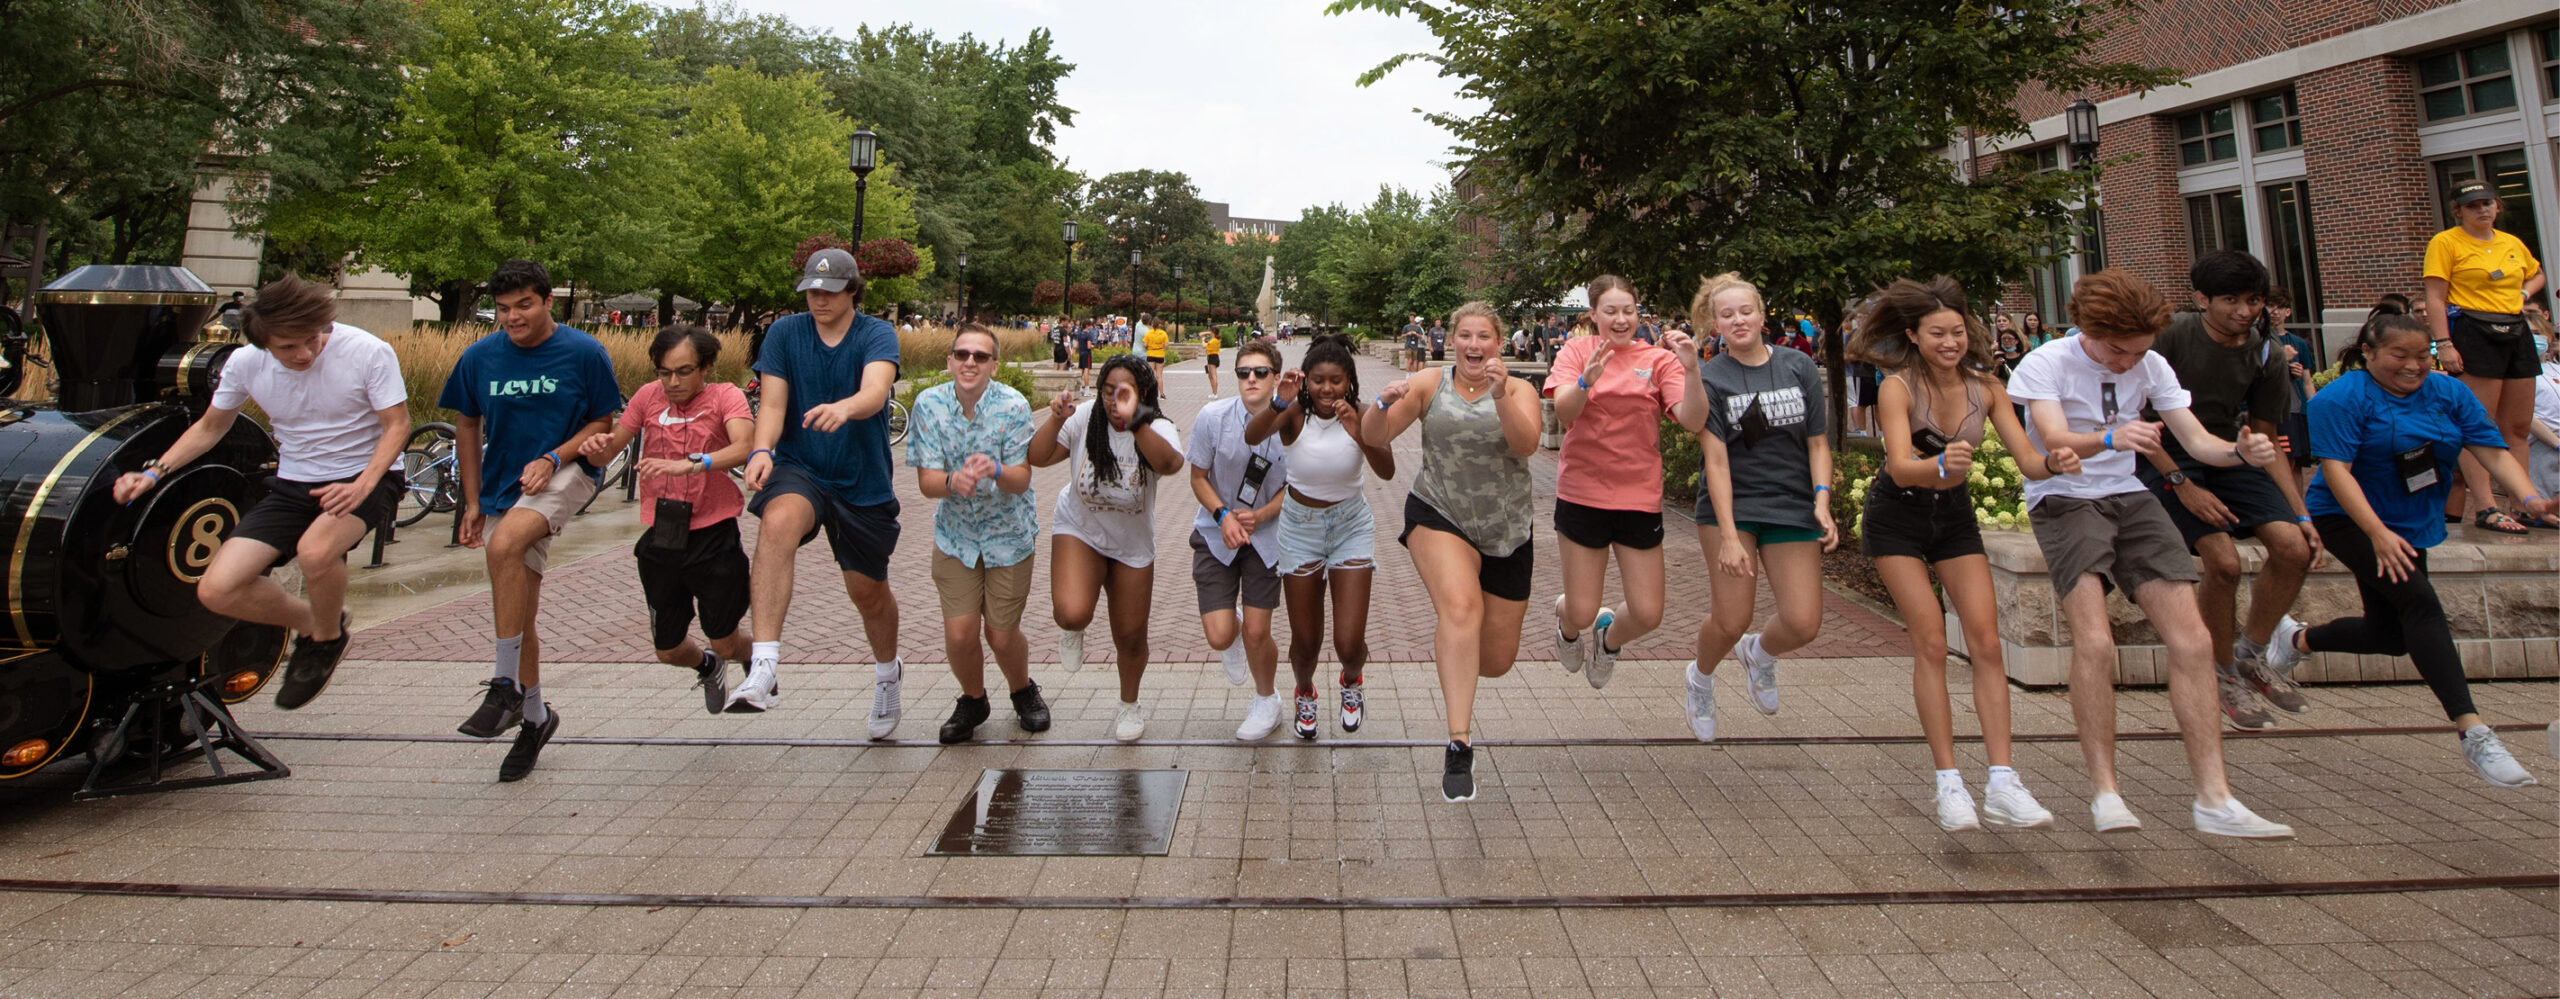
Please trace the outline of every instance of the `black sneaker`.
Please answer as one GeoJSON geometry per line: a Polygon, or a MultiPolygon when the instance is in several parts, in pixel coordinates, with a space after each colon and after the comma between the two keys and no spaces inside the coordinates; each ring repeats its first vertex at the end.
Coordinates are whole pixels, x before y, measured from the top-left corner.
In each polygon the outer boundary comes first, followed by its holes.
{"type": "Polygon", "coordinates": [[[520,726],[512,746],[503,761],[499,775],[500,782],[515,782],[531,774],[542,750],[560,726],[562,713],[555,707],[548,707],[546,721],[539,726],[527,722],[520,726]]]}
{"type": "Polygon", "coordinates": [[[1051,725],[1051,713],[1035,681],[1020,691],[1013,692],[1010,696],[1020,726],[1024,731],[1037,733],[1048,730],[1051,725]]]}
{"type": "Polygon", "coordinates": [[[697,676],[697,685],[702,689],[707,713],[717,715],[723,713],[726,706],[728,694],[724,664],[717,654],[706,650],[699,665],[695,669],[697,676]]]}
{"type": "Polygon", "coordinates": [[[963,695],[958,697],[954,713],[940,728],[939,741],[946,745],[969,741],[976,726],[987,720],[990,715],[989,698],[982,696],[973,698],[963,695]]]}
{"type": "Polygon", "coordinates": [[[343,611],[340,618],[341,634],[336,640],[321,641],[304,636],[296,636],[276,697],[276,705],[283,710],[297,709],[316,697],[325,688],[343,657],[349,641],[348,627],[352,617],[343,611]]]}
{"type": "Polygon", "coordinates": [[[1471,744],[1452,740],[1445,750],[1442,789],[1444,802],[1471,802],[1475,797],[1475,785],[1472,773],[1474,751],[1471,744]]]}
{"type": "Polygon", "coordinates": [[[513,682],[497,678],[493,678],[482,682],[487,691],[478,709],[457,729],[461,734],[482,739],[495,738],[499,733],[522,724],[523,693],[513,682]]]}

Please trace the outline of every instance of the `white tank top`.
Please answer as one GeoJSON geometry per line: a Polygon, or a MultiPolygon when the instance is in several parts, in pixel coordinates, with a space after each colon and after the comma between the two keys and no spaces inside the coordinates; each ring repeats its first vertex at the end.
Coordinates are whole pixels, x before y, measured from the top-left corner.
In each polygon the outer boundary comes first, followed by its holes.
{"type": "Polygon", "coordinates": [[[1309,500],[1328,503],[1344,501],[1358,495],[1362,482],[1363,456],[1359,447],[1337,420],[1310,416],[1304,420],[1295,441],[1287,446],[1287,483],[1309,500]]]}

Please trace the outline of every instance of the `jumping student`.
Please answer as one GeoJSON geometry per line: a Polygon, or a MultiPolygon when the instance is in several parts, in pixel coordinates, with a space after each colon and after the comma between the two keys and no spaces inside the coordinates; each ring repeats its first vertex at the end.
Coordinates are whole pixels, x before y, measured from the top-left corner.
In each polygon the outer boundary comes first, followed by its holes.
{"type": "Polygon", "coordinates": [[[1507,675],[1515,663],[1534,570],[1531,480],[1527,459],[1537,451],[1541,408],[1534,385],[1510,377],[1501,355],[1503,333],[1497,312],[1481,301],[1462,304],[1449,319],[1457,362],[1387,387],[1372,435],[1383,445],[1417,422],[1422,426],[1422,467],[1405,502],[1403,542],[1431,598],[1435,615],[1434,651],[1446,709],[1448,733],[1442,781],[1443,800],[1457,803],[1474,799],[1472,710],[1479,680],[1507,675]]]}
{"type": "Polygon", "coordinates": [[[858,311],[865,284],[852,254],[830,247],[810,255],[797,286],[809,310],[772,323],[755,367],[763,387],[744,484],[756,493],[748,507],[761,522],[752,573],[752,649],[748,674],[730,698],[729,711],[760,712],[778,703],[782,632],[793,594],[795,555],[824,529],[850,600],[861,617],[874,659],[874,696],[866,731],[873,740],[889,738],[902,716],[903,663],[898,654],[898,609],[885,577],[900,531],[884,410],[898,375],[900,355],[896,331],[884,320],[858,311]]]}
{"type": "Polygon", "coordinates": [[[2122,589],[2153,622],[2167,650],[2170,698],[2196,790],[2190,814],[2198,832],[2245,838],[2291,838],[2292,828],[2257,816],[2229,792],[2212,673],[2212,648],[2194,597],[2195,563],[2157,497],[2134,476],[2135,452],[2158,448],[2166,428],[2194,458],[2220,468],[2247,462],[2262,467],[2285,460],[2270,438],[2243,427],[2239,443],[2219,439],[2198,422],[2168,363],[2148,349],[2172,314],[2158,290],[2126,272],[2112,268],[2082,278],[2076,284],[2068,307],[2079,332],[2032,351],[2010,380],[2010,393],[2030,407],[2029,436],[2038,451],[2073,449],[2082,455],[2082,473],[2027,480],[2023,489],[2034,531],[2074,638],[2070,694],[2074,719],[2093,787],[2092,822],[2100,833],[2139,829],[2140,821],[2118,792],[2115,764],[2114,645],[2106,598],[2109,589],[2122,589]],[[2147,406],[2160,422],[2140,419],[2147,406]]]}
{"type": "Polygon", "coordinates": [[[1375,519],[1362,492],[1364,464],[1382,479],[1393,479],[1395,465],[1387,440],[1370,427],[1376,411],[1364,407],[1349,339],[1338,334],[1313,337],[1299,368],[1283,373],[1275,390],[1276,401],[1253,418],[1244,435],[1250,446],[1277,436],[1287,449],[1287,474],[1279,532],[1283,586],[1292,634],[1290,654],[1296,684],[1294,733],[1301,739],[1315,739],[1320,730],[1315,671],[1326,623],[1325,599],[1331,594],[1333,648],[1340,664],[1341,729],[1355,732],[1365,720],[1366,629],[1375,562],[1375,519]]]}
{"type": "MultiPolygon", "coordinates": [[[[1677,407],[1680,424],[1700,433],[1703,460],[1694,518],[1704,559],[1715,566],[1710,612],[1702,622],[1687,677],[1686,706],[1694,736],[1710,742],[1716,733],[1714,671],[1729,651],[1746,666],[1746,688],[1759,712],[1774,715],[1781,707],[1776,677],[1779,656],[1809,644],[1819,633],[1823,603],[1821,556],[1840,540],[1828,504],[1832,467],[1818,365],[1803,351],[1773,349],[1767,339],[1759,289],[1732,272],[1704,279],[1692,303],[1692,314],[1710,318],[1728,349],[1699,367],[1699,384],[1677,407]],[[1749,634],[1758,576],[1765,566],[1777,611],[1766,631],[1749,634]]],[[[1683,334],[1673,342],[1683,359],[1694,363],[1697,345],[1683,334]]]]}
{"type": "Polygon", "coordinates": [[[1028,669],[1028,644],[1020,625],[1031,582],[1038,530],[1027,453],[1034,426],[1027,400],[1016,390],[992,379],[1002,362],[994,332],[976,322],[959,325],[946,364],[952,379],[919,392],[911,416],[906,462],[916,470],[919,491],[936,502],[931,575],[941,602],[945,648],[961,691],[953,713],[937,734],[941,744],[964,743],[991,714],[983,670],[990,648],[1007,684],[1019,728],[1037,733],[1050,727],[1050,712],[1028,669]]]}
{"type": "Polygon", "coordinates": [[[1905,622],[1913,645],[1913,697],[1936,769],[1934,811],[1942,830],[2049,826],[2054,818],[2029,792],[2012,766],[2010,702],[1997,617],[1998,602],[1967,481],[1988,428],[1995,428],[2026,478],[2077,473],[2080,458],[2070,450],[2046,457],[2029,440],[1996,373],[1999,359],[1987,330],[1968,317],[1962,288],[1942,275],[1926,283],[1897,279],[1872,301],[1848,350],[1886,372],[1879,385],[1877,414],[1887,457],[1867,496],[1861,529],[1863,553],[1872,559],[1905,622]],[[1979,816],[1957,765],[1946,668],[1947,644],[1940,597],[1931,587],[1931,570],[1964,630],[1973,672],[1973,696],[1989,767],[1979,816]]]}
{"type": "Polygon", "coordinates": [[[1279,523],[1287,466],[1286,449],[1277,438],[1246,444],[1247,423],[1269,408],[1282,366],[1279,349],[1267,340],[1247,340],[1237,351],[1238,396],[1211,401],[1195,418],[1188,447],[1191,489],[1200,506],[1190,541],[1192,571],[1205,638],[1221,655],[1229,684],[1254,683],[1256,692],[1237,731],[1237,739],[1256,742],[1276,732],[1282,707],[1274,685],[1278,652],[1271,636],[1272,613],[1281,603],[1279,523]]]}
{"type": "Polygon", "coordinates": [[[2413,317],[2389,316],[2367,324],[2347,363],[2351,369],[2312,399],[2309,424],[2320,469],[2310,487],[2310,507],[2329,550],[2352,572],[2362,601],[2362,613],[2306,628],[2290,619],[2276,633],[2269,661],[2287,671],[2306,653],[2316,651],[2410,657],[2455,727],[2465,758],[2484,780],[2504,788],[2536,784],[2477,713],[2440,597],[2429,580],[2427,550],[2443,542],[2447,532],[2438,515],[2453,480],[2456,453],[2472,456],[2536,518],[2560,510],[2560,502],[2540,496],[2506,449],[2506,438],[2470,391],[2450,377],[2430,372],[2429,327],[2413,317]]]}
{"type": "Polygon", "coordinates": [[[634,547],[656,658],[664,664],[694,669],[708,713],[721,713],[728,702],[724,662],[746,663],[751,648],[747,635],[739,626],[748,609],[750,571],[737,523],[745,498],[725,471],[745,463],[754,421],[743,392],[737,386],[708,379],[721,348],[719,339],[701,326],[687,323],[665,327],[648,347],[657,378],[637,389],[613,432],[592,435],[579,445],[580,454],[593,463],[605,462],[637,436],[643,444],[638,464],[640,516],[647,529],[634,547]],[[709,649],[689,636],[698,610],[709,649]]]}
{"type": "Polygon", "coordinates": [[[405,386],[394,349],[364,330],[338,322],[330,287],[289,274],[260,288],[257,299],[237,309],[247,347],[230,356],[207,411],[158,457],[119,477],[112,490],[117,501],[128,505],[222,441],[248,401],[259,404],[278,443],[279,464],[262,497],[217,548],[197,585],[198,598],[207,609],[242,621],[289,628],[297,632],[275,702],[287,711],[302,706],[323,691],[348,647],[345,555],[376,523],[390,518],[405,487],[397,459],[409,433],[405,386]],[[305,595],[297,598],[266,575],[269,569],[297,559],[301,562],[305,595]]]}
{"type": "Polygon", "coordinates": [[[1179,473],[1185,462],[1176,425],[1161,415],[1157,385],[1147,364],[1135,355],[1123,354],[1108,359],[1101,369],[1099,397],[1079,403],[1066,393],[1053,398],[1049,413],[1028,445],[1028,461],[1036,468],[1069,461],[1069,481],[1059,490],[1053,511],[1051,584],[1054,619],[1061,632],[1058,656],[1066,671],[1082,667],[1084,634],[1103,594],[1110,598],[1110,632],[1117,656],[1119,694],[1112,733],[1117,742],[1134,742],[1143,736],[1147,717],[1137,698],[1149,655],[1147,629],[1154,577],[1154,507],[1159,479],[1179,473]]]}
{"type": "Polygon", "coordinates": [[[559,713],[544,701],[540,684],[539,643],[533,627],[550,543],[600,487],[600,472],[577,453],[577,444],[606,429],[622,402],[609,354],[596,339],[552,320],[550,281],[546,269],[528,260],[501,263],[487,285],[500,329],[467,347],[440,392],[439,405],[457,412],[455,450],[462,493],[461,540],[467,547],[486,547],[493,615],[495,674],[479,707],[458,731],[485,740],[513,727],[519,730],[499,772],[501,782],[528,776],[559,724],[559,713]]]}
{"type": "Polygon", "coordinates": [[[1639,309],[1634,287],[1622,277],[1603,274],[1587,286],[1595,335],[1574,337],[1556,353],[1544,386],[1553,393],[1555,418],[1567,429],[1558,452],[1554,522],[1562,557],[1563,591],[1555,601],[1555,652],[1568,673],[1590,668],[1586,679],[1595,690],[1606,685],[1622,648],[1657,627],[1662,620],[1665,586],[1662,551],[1660,417],[1682,405],[1688,372],[1670,350],[1633,340],[1639,309]],[[1622,616],[1601,604],[1611,555],[1615,556],[1627,605],[1622,616]]]}

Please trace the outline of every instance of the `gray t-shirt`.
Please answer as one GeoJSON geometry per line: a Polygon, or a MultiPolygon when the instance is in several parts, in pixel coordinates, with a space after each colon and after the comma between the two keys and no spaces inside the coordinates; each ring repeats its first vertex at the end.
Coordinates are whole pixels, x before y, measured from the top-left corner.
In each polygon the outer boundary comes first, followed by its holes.
{"type": "MultiPolygon", "coordinates": [[[[1819,366],[1808,356],[1796,350],[1771,349],[1769,360],[1757,367],[1744,366],[1732,353],[1720,354],[1702,366],[1700,376],[1709,404],[1706,429],[1728,445],[1733,514],[1737,520],[1817,529],[1807,440],[1826,431],[1819,366]],[[1756,403],[1757,418],[1748,415],[1756,403]]],[[[1700,524],[1717,523],[1709,494],[1702,477],[1693,519],[1700,524]]]]}

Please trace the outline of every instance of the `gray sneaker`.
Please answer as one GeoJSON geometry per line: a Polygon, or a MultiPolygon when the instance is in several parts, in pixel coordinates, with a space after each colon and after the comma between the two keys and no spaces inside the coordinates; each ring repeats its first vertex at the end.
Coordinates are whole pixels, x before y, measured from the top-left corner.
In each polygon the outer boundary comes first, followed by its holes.
{"type": "Polygon", "coordinates": [[[2284,674],[2275,670],[2264,655],[2235,657],[2235,669],[2267,704],[2293,715],[2302,715],[2307,709],[2308,705],[2300,686],[2284,674]]]}
{"type": "Polygon", "coordinates": [[[1716,735],[1716,699],[1712,676],[1702,677],[1696,669],[1696,661],[1692,660],[1684,669],[1686,696],[1686,708],[1693,734],[1702,742],[1713,742],[1716,735]]]}
{"type": "Polygon", "coordinates": [[[2494,731],[2484,725],[2476,725],[2461,734],[2461,742],[2466,759],[2484,780],[2501,787],[2518,787],[2538,784],[2537,779],[2521,766],[2504,746],[2494,731]]]}
{"type": "Polygon", "coordinates": [[[2306,654],[2296,647],[2296,636],[2307,627],[2290,615],[2282,617],[2270,640],[2265,656],[2268,666],[2289,680],[2306,654]]]}
{"type": "Polygon", "coordinates": [[[1747,688],[1756,708],[1763,714],[1773,715],[1779,711],[1780,699],[1776,676],[1779,660],[1763,651],[1761,634],[1753,633],[1744,636],[1736,646],[1735,653],[1746,667],[1747,688]]]}
{"type": "Polygon", "coordinates": [[[1601,689],[1607,684],[1613,673],[1619,655],[1607,649],[1608,631],[1614,623],[1614,612],[1604,605],[1598,611],[1588,637],[1586,680],[1593,689],[1601,689]]]}
{"type": "Polygon", "coordinates": [[[1557,624],[1554,631],[1554,646],[1556,657],[1567,673],[1578,673],[1584,668],[1588,646],[1584,643],[1591,637],[1587,633],[1580,639],[1567,639],[1561,626],[1563,609],[1567,598],[1560,593],[1555,602],[1557,624]]]}
{"type": "Polygon", "coordinates": [[[2246,731],[2262,730],[2272,726],[2273,720],[2262,703],[2253,685],[2243,678],[2236,665],[2232,667],[2216,667],[2216,674],[2222,710],[2230,724],[2235,728],[2246,731]]]}

